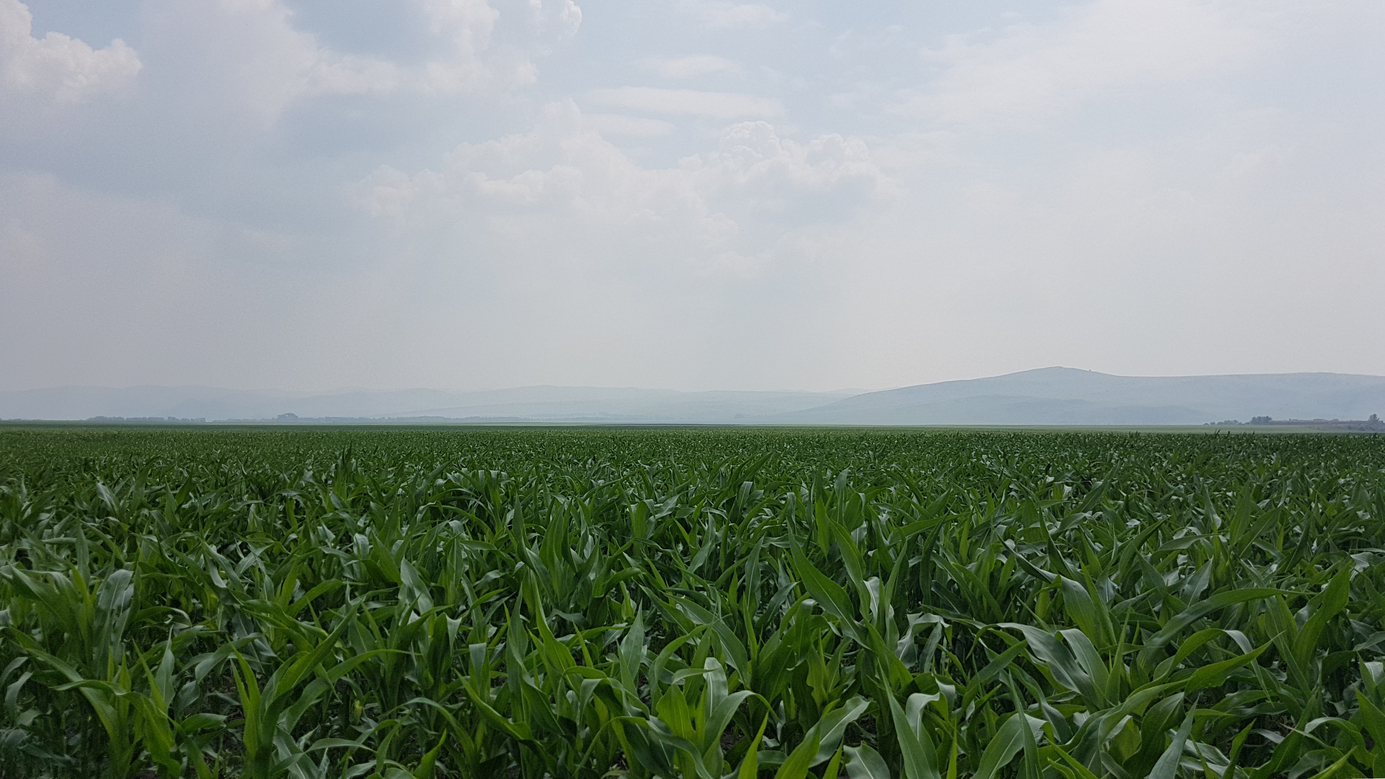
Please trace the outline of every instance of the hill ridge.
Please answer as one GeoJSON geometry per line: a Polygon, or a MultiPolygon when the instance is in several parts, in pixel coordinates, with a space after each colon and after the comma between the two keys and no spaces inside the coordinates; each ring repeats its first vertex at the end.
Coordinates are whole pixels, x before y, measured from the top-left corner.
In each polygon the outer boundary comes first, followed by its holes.
{"type": "Polygon", "coordinates": [[[1320,372],[1136,377],[1055,366],[995,376],[916,385],[856,395],[819,407],[781,415],[776,421],[787,424],[1128,424],[1132,425],[1193,424],[1257,416],[1362,419],[1385,408],[1385,376],[1320,372]]]}
{"type": "Polygon", "coordinates": [[[987,377],[951,380],[868,392],[746,391],[724,390],[687,391],[625,387],[534,385],[502,389],[461,391],[418,388],[380,391],[353,389],[319,393],[272,390],[234,390],[200,386],[72,387],[0,392],[0,419],[80,420],[103,417],[270,421],[289,413],[301,418],[371,421],[396,419],[515,420],[554,423],[917,425],[1182,425],[1265,416],[1280,419],[1362,419],[1385,410],[1385,376],[1320,372],[1162,376],[1124,376],[1062,366],[1052,366],[987,377]]]}

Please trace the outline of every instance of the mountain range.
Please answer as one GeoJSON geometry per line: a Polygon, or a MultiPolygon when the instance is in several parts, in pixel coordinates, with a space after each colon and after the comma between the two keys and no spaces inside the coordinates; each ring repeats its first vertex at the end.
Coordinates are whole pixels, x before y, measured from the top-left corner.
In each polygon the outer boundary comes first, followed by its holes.
{"type": "Polygon", "coordinates": [[[1127,377],[1069,368],[1054,367],[977,379],[932,383],[881,391],[795,392],[710,391],[698,392],[620,388],[539,386],[477,391],[453,391],[420,389],[318,393],[231,390],[202,387],[72,387],[0,392],[0,419],[80,420],[98,417],[202,419],[212,421],[308,420],[343,422],[422,421],[675,424],[918,425],[1182,425],[1265,416],[1281,419],[1362,419],[1385,410],[1385,377],[1327,373],[1260,374],[1169,377],[1127,377]]]}

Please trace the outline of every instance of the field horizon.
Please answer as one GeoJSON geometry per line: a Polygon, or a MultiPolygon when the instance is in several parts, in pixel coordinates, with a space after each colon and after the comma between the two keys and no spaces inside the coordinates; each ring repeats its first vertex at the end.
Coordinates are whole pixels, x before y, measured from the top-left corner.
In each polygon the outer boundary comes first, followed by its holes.
{"type": "Polygon", "coordinates": [[[948,381],[875,391],[686,391],[625,388],[534,386],[496,390],[454,391],[420,389],[323,393],[233,390],[199,387],[70,387],[0,392],[0,419],[71,421],[99,418],[152,418],[245,423],[388,423],[419,424],[465,422],[482,424],[539,423],[798,425],[1183,426],[1267,416],[1277,419],[1318,420],[1360,420],[1385,411],[1385,376],[1332,373],[1248,374],[1156,377],[1120,376],[1078,369],[1051,367],[976,379],[948,381]]]}

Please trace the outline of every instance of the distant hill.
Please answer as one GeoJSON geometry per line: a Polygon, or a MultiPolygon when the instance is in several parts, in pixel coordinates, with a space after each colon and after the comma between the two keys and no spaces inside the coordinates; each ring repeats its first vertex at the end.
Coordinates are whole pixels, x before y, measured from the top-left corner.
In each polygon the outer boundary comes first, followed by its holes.
{"type": "Polygon", "coordinates": [[[1385,413],[1385,377],[1326,373],[1269,374],[1172,377],[1125,377],[1069,368],[1053,367],[973,380],[942,382],[856,395],[823,406],[778,415],[774,421],[786,424],[934,425],[1184,425],[1231,419],[1248,420],[1254,416],[1308,419],[1321,418],[1364,419],[1373,413],[1385,413]]]}
{"type": "Polygon", "coordinates": [[[81,420],[102,417],[146,418],[163,417],[237,421],[274,420],[287,413],[305,419],[329,419],[339,422],[397,419],[403,421],[435,422],[445,419],[516,422],[735,423],[823,405],[846,397],[850,392],[746,392],[724,391],[688,392],[643,389],[540,386],[478,391],[455,391],[416,389],[389,391],[347,391],[314,394],[273,391],[245,391],[200,387],[148,387],[122,388],[76,387],[0,392],[0,419],[81,420]]]}
{"type": "Polygon", "coordinates": [[[988,378],[927,384],[874,392],[684,392],[646,389],[540,386],[480,391],[407,390],[304,393],[240,391],[201,387],[69,388],[0,392],[0,419],[82,420],[100,416],[134,418],[165,417],[258,421],[325,420],[341,423],[383,421],[434,423],[442,421],[576,423],[886,425],[1183,425],[1266,416],[1278,419],[1366,419],[1373,413],[1385,414],[1385,377],[1322,373],[1167,377],[1125,377],[1067,368],[1046,368],[988,378]]]}

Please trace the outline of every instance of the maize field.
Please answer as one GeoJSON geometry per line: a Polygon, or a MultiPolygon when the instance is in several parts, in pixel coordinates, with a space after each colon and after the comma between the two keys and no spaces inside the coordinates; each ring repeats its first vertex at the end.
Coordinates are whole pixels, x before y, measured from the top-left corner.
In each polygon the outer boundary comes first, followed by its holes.
{"type": "Polygon", "coordinates": [[[453,777],[733,779],[993,779],[1247,779],[1385,776],[1385,436],[801,429],[270,429],[15,427],[0,433],[0,777],[247,777],[453,777]]]}

